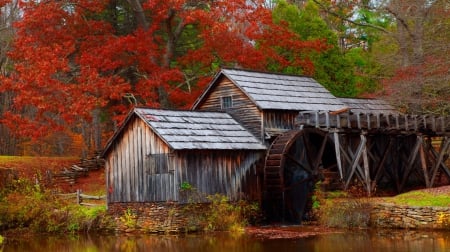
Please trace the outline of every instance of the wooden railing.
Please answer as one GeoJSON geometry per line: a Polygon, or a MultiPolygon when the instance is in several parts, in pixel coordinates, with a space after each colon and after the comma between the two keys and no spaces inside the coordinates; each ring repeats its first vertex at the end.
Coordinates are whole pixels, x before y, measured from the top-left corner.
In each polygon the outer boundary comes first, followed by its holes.
{"type": "Polygon", "coordinates": [[[59,194],[54,194],[57,196],[65,199],[69,199],[73,198],[76,199],[76,203],[80,205],[89,206],[96,206],[105,205],[103,204],[96,204],[88,202],[84,202],[84,200],[95,201],[101,201],[106,199],[106,195],[99,196],[95,196],[91,195],[83,194],[81,190],[79,188],[75,193],[59,194]]]}
{"type": "Polygon", "coordinates": [[[387,114],[359,113],[351,113],[347,112],[341,113],[336,113],[325,111],[304,111],[299,113],[296,124],[300,126],[307,126],[328,129],[328,128],[343,129],[389,130],[408,131],[414,131],[418,132],[425,131],[431,131],[438,134],[450,134],[450,117],[444,117],[428,115],[387,114]]]}

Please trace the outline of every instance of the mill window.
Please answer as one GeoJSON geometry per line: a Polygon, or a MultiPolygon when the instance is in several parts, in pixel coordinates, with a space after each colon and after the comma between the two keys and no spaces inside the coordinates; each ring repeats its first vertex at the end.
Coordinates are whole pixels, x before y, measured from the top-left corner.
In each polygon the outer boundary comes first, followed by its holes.
{"type": "Polygon", "coordinates": [[[225,97],[221,97],[221,108],[224,109],[231,108],[233,107],[233,103],[232,96],[223,96],[225,97]]]}
{"type": "Polygon", "coordinates": [[[151,154],[147,155],[147,174],[163,174],[168,173],[168,154],[162,153],[164,154],[151,154]]]}

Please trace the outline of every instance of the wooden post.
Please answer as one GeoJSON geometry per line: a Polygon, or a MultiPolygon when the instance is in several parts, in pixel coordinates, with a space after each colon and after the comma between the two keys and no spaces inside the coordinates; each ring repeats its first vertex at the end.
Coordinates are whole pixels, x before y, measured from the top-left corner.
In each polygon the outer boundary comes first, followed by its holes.
{"type": "Polygon", "coordinates": [[[345,184],[345,189],[347,189],[352,177],[355,172],[356,169],[359,164],[360,158],[361,158],[363,153],[363,149],[365,148],[366,141],[367,141],[365,136],[363,135],[365,134],[361,134],[360,137],[360,142],[356,152],[355,156],[352,161],[350,174],[349,175],[345,184]]]}
{"type": "Polygon", "coordinates": [[[376,184],[383,174],[385,170],[385,165],[384,165],[388,155],[390,152],[394,142],[392,137],[389,137],[389,140],[388,145],[384,151],[382,155],[383,155],[377,166],[376,171],[376,173],[372,182],[371,190],[373,191],[375,189],[376,185],[376,184]]]}
{"type": "MultiPolygon", "coordinates": [[[[364,170],[364,181],[369,198],[371,195],[371,187],[370,174],[368,158],[367,151],[367,144],[364,144],[362,151],[363,164],[364,170]]],[[[366,138],[364,134],[361,134],[361,139],[362,137],[366,138]]],[[[365,142],[367,142],[366,140],[365,142]]]]}
{"type": "Polygon", "coordinates": [[[77,189],[76,194],[77,198],[76,196],[77,202],[77,204],[80,205],[82,201],[81,198],[80,194],[81,196],[81,190],[79,189],[77,189]]]}
{"type": "Polygon", "coordinates": [[[340,149],[339,135],[337,130],[334,130],[333,134],[334,138],[335,151],[336,155],[337,166],[339,171],[340,178],[343,179],[343,174],[342,165],[340,149]]]}
{"type": "Polygon", "coordinates": [[[415,145],[414,145],[412,153],[409,155],[408,162],[406,169],[403,174],[403,177],[400,186],[400,191],[402,191],[405,184],[410,174],[415,161],[416,160],[419,149],[419,148],[422,144],[423,140],[423,136],[421,135],[417,135],[417,137],[415,145]]]}
{"type": "Polygon", "coordinates": [[[313,160],[313,166],[312,168],[314,173],[317,174],[318,172],[318,167],[322,159],[323,154],[326,146],[326,144],[328,140],[328,134],[326,134],[323,139],[322,142],[321,146],[315,160],[313,160]]]}
{"type": "Polygon", "coordinates": [[[444,163],[443,165],[442,163],[444,156],[449,148],[450,144],[450,138],[446,137],[444,137],[442,141],[440,149],[438,158],[436,162],[435,167],[432,168],[432,175],[430,183],[430,187],[432,187],[434,184],[435,179],[438,170],[441,165],[443,166],[443,170],[449,175],[450,173],[444,163]]]}
{"type": "Polygon", "coordinates": [[[420,155],[421,165],[424,176],[425,183],[427,188],[430,188],[431,181],[429,179],[427,165],[426,161],[426,157],[423,145],[423,143],[420,147],[420,155]]]}

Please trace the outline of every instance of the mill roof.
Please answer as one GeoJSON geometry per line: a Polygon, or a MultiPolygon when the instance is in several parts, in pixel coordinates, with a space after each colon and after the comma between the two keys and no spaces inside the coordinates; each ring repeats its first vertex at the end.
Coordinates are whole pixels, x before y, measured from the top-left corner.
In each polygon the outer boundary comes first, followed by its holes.
{"type": "MultiPolygon", "coordinates": [[[[129,115],[122,126],[135,115],[142,119],[146,124],[150,126],[159,137],[174,150],[204,149],[213,150],[265,150],[266,146],[260,143],[260,141],[250,133],[227,113],[219,112],[190,111],[165,110],[146,108],[135,108],[129,115]]],[[[105,153],[116,137],[113,137],[105,149],[105,153]]],[[[117,134],[123,129],[118,129],[117,134]]]]}
{"type": "Polygon", "coordinates": [[[379,99],[374,99],[354,98],[339,98],[341,101],[347,105],[351,112],[356,113],[362,113],[385,114],[399,114],[399,111],[397,110],[391,105],[387,101],[379,99]]]}
{"type": "Polygon", "coordinates": [[[203,100],[217,83],[217,81],[220,77],[225,76],[239,88],[262,110],[285,110],[306,111],[310,110],[323,111],[333,111],[345,109],[345,104],[334,96],[320,84],[310,77],[291,75],[261,72],[237,69],[222,69],[204,92],[195,103],[193,107],[195,109],[198,104],[203,100]]]}

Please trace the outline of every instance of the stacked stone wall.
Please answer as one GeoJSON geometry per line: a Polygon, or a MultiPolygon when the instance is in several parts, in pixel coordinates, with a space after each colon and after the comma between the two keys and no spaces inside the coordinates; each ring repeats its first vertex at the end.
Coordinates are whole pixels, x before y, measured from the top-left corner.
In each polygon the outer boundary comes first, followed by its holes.
{"type": "Polygon", "coordinates": [[[384,228],[397,228],[420,229],[450,229],[450,207],[427,207],[405,206],[397,205],[389,203],[379,203],[373,205],[370,218],[370,226],[384,228]]]}
{"type": "MultiPolygon", "coordinates": [[[[148,233],[180,233],[194,231],[198,231],[201,226],[201,218],[208,208],[208,204],[181,204],[170,202],[149,202],[147,203],[112,203],[108,204],[108,212],[115,218],[117,225],[117,231],[123,231],[127,232],[136,231],[140,231],[148,233]],[[126,218],[135,218],[135,226],[127,226],[126,218]]],[[[426,207],[404,206],[388,203],[374,203],[371,208],[370,213],[369,226],[376,228],[427,229],[450,229],[450,207],[426,207]]]]}
{"type": "Polygon", "coordinates": [[[108,203],[108,212],[115,218],[117,226],[117,231],[126,231],[124,232],[140,231],[148,233],[177,233],[195,231],[200,227],[200,217],[207,207],[207,204],[180,204],[173,202],[147,202],[143,203],[108,203]],[[130,218],[134,218],[134,220],[129,220],[130,218]],[[131,222],[136,225],[130,225],[131,222]]]}

